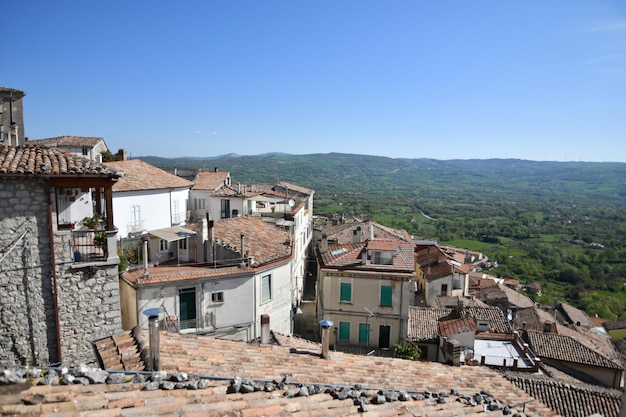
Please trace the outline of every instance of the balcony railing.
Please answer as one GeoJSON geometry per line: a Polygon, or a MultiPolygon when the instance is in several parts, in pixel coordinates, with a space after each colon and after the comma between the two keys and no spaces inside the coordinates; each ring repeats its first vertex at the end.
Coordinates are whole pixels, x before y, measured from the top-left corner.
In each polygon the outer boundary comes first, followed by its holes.
{"type": "MultiPolygon", "coordinates": [[[[106,262],[109,258],[110,253],[110,248],[114,248],[113,252],[115,252],[116,244],[116,237],[117,231],[91,230],[75,230],[71,232],[73,251],[74,262],[78,263],[101,262],[106,262]]],[[[116,256],[118,254],[112,253],[116,256]]]]}
{"type": "Polygon", "coordinates": [[[147,220],[143,219],[138,221],[130,222],[127,225],[127,229],[128,233],[139,233],[147,230],[147,220]]]}

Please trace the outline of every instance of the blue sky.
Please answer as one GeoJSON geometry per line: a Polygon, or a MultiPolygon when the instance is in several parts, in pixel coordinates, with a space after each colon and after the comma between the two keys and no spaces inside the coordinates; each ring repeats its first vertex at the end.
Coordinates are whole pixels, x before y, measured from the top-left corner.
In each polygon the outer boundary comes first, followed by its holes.
{"type": "Polygon", "coordinates": [[[312,1],[215,1],[205,0],[165,1],[24,1],[4,3],[2,15],[11,16],[12,25],[3,25],[3,64],[0,70],[0,85],[24,90],[25,132],[30,139],[67,135],[104,137],[111,150],[126,148],[132,156],[214,156],[230,153],[253,155],[271,152],[298,154],[341,152],[393,157],[449,159],[496,158],[567,161],[626,161],[626,4],[623,0],[443,1],[372,1],[368,0],[312,1]]]}

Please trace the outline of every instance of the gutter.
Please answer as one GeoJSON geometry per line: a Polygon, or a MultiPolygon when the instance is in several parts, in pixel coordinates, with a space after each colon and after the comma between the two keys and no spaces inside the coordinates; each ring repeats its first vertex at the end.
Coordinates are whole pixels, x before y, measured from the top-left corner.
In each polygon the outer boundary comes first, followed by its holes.
{"type": "Polygon", "coordinates": [[[56,333],[57,353],[58,357],[56,358],[58,363],[63,363],[62,357],[61,334],[59,312],[58,288],[56,267],[56,263],[54,239],[53,227],[51,194],[52,192],[52,188],[49,184],[48,189],[48,214],[51,254],[50,254],[52,274],[53,291],[53,295],[55,318],[56,333]]]}

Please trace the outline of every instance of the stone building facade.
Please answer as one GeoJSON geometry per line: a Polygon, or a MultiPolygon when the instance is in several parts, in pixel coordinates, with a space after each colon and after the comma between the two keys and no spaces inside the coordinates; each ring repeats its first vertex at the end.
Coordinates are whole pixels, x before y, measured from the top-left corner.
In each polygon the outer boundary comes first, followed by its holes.
{"type": "Polygon", "coordinates": [[[115,249],[115,231],[112,225],[112,213],[108,212],[107,224],[102,228],[107,237],[107,255],[90,262],[80,261],[74,256],[77,231],[59,226],[56,200],[59,194],[73,185],[79,188],[105,190],[104,194],[111,198],[111,188],[116,174],[94,162],[88,163],[85,159],[48,148],[0,146],[0,362],[38,365],[57,364],[71,365],[96,363],[91,342],[121,330],[121,317],[119,303],[118,266],[119,261],[115,249]]]}

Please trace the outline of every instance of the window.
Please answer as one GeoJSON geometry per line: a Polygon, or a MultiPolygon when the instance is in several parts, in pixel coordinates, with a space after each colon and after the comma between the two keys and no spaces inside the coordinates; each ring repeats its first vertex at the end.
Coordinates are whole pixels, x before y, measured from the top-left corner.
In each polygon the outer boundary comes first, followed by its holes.
{"type": "Polygon", "coordinates": [[[380,298],[380,305],[383,306],[392,306],[392,289],[393,287],[389,285],[381,285],[380,298]]]}
{"type": "Polygon", "coordinates": [[[138,205],[133,205],[135,206],[131,206],[131,222],[134,224],[139,224],[141,220],[140,210],[140,206],[138,205]]]}
{"type": "Polygon", "coordinates": [[[271,277],[271,275],[266,275],[261,278],[261,303],[269,302],[272,298],[271,277]]]}
{"type": "Polygon", "coordinates": [[[187,250],[187,238],[186,238],[179,240],[179,249],[182,250],[187,250]]]}
{"type": "Polygon", "coordinates": [[[223,303],[224,301],[224,293],[222,292],[213,292],[215,293],[211,293],[211,299],[212,303],[223,303]]]}
{"type": "Polygon", "coordinates": [[[368,330],[369,324],[365,323],[360,323],[359,326],[359,337],[358,342],[361,343],[367,343],[369,338],[368,339],[368,335],[369,331],[368,330]]]}
{"type": "Polygon", "coordinates": [[[205,209],[205,199],[198,198],[194,198],[194,209],[198,209],[203,210],[205,209]]]}
{"type": "Polygon", "coordinates": [[[83,147],[82,150],[82,155],[84,156],[88,156],[89,154],[89,148],[87,147],[83,147]]]}
{"type": "Polygon", "coordinates": [[[339,325],[339,340],[345,341],[349,341],[350,339],[350,322],[340,322],[339,325]]]}
{"type": "Polygon", "coordinates": [[[164,252],[168,250],[168,241],[163,239],[160,239],[159,244],[159,250],[160,252],[164,252]]]}
{"type": "Polygon", "coordinates": [[[446,284],[442,284],[441,287],[441,296],[447,296],[448,294],[448,285],[446,284]]]}
{"type": "Polygon", "coordinates": [[[230,212],[231,214],[230,205],[230,200],[228,199],[222,199],[221,202],[221,218],[230,218],[230,212]]]}
{"type": "Polygon", "coordinates": [[[340,285],[340,300],[338,300],[342,303],[351,303],[352,301],[352,284],[347,282],[341,282],[340,285]]]}

